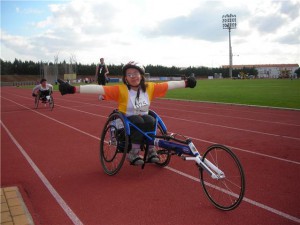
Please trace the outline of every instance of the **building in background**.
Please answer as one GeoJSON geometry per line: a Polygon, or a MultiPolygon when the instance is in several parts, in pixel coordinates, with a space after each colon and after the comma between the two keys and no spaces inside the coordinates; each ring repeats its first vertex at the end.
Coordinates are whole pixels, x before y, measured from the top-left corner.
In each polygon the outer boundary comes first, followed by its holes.
{"type": "MultiPolygon", "coordinates": [[[[258,72],[258,78],[288,78],[296,75],[293,73],[299,68],[299,64],[254,64],[252,65],[232,65],[233,69],[253,68],[255,68],[258,72]]],[[[230,66],[226,65],[223,65],[222,68],[227,68],[230,66]]]]}

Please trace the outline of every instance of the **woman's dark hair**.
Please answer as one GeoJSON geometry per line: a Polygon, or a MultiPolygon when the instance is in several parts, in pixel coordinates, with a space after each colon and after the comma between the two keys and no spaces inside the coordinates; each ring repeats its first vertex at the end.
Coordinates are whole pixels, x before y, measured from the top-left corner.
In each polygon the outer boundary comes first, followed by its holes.
{"type": "Polygon", "coordinates": [[[138,70],[141,76],[142,77],[140,82],[138,92],[137,94],[139,98],[139,94],[141,88],[143,92],[146,92],[147,84],[146,85],[145,80],[144,73],[145,75],[145,70],[144,66],[139,63],[134,61],[130,61],[122,67],[122,75],[123,73],[122,80],[124,84],[126,84],[129,90],[131,89],[131,87],[128,83],[125,78],[126,76],[126,70],[130,68],[133,68],[138,70]]]}
{"type": "Polygon", "coordinates": [[[41,84],[46,81],[48,81],[44,78],[43,77],[40,81],[40,85],[41,84]]]}

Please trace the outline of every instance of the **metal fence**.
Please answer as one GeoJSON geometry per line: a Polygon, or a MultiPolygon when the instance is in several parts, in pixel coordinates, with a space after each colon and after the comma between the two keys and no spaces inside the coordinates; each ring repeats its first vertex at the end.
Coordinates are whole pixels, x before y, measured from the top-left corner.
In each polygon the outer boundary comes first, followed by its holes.
{"type": "Polygon", "coordinates": [[[17,82],[1,82],[1,86],[23,86],[36,85],[36,81],[21,81],[17,82]]]}

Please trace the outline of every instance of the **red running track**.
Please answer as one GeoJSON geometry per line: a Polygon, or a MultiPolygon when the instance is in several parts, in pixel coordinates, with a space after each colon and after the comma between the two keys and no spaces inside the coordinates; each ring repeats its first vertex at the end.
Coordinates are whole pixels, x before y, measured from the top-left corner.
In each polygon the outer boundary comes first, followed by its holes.
{"type": "Polygon", "coordinates": [[[179,101],[157,100],[153,102],[152,107],[162,118],[170,131],[191,137],[198,148],[204,150],[213,143],[220,143],[231,147],[242,163],[246,176],[246,198],[236,210],[229,212],[223,212],[213,207],[204,194],[198,179],[199,174],[193,163],[184,161],[173,156],[168,168],[160,168],[153,165],[147,165],[144,170],[125,164],[122,169],[116,176],[110,177],[103,173],[99,160],[99,137],[107,117],[116,106],[113,102],[98,101],[95,95],[77,95],[61,96],[58,92],[54,93],[55,107],[52,112],[43,107],[33,110],[33,101],[29,90],[9,87],[3,87],[1,91],[1,186],[18,185],[30,210],[36,224],[146,224],[300,224],[299,182],[300,154],[300,111],[179,101]]]}

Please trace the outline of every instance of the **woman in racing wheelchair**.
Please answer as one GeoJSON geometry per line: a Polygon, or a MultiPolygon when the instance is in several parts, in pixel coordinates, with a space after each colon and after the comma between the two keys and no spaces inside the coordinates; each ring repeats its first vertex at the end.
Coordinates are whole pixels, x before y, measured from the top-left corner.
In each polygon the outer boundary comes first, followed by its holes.
{"type": "Polygon", "coordinates": [[[47,80],[43,78],[42,80],[41,78],[40,84],[37,85],[33,88],[32,92],[32,96],[35,97],[38,95],[39,95],[43,103],[46,103],[47,101],[47,100],[46,96],[50,96],[53,91],[53,86],[51,84],[47,83],[47,80]]]}
{"type": "MultiPolygon", "coordinates": [[[[153,131],[155,127],[155,120],[152,116],[148,115],[150,103],[155,97],[163,97],[168,90],[179,88],[194,88],[196,85],[196,80],[194,77],[190,77],[186,80],[180,81],[170,81],[161,83],[145,82],[145,69],[139,62],[131,61],[123,66],[122,71],[122,80],[124,84],[111,86],[93,85],[72,86],[68,83],[58,79],[59,84],[59,90],[62,95],[78,93],[88,93],[102,95],[102,98],[106,100],[113,100],[118,102],[118,110],[125,115],[135,125],[145,132],[153,131]]],[[[139,155],[141,148],[141,144],[144,138],[142,134],[133,128],[130,130],[131,134],[130,136],[132,147],[127,156],[127,158],[132,165],[141,165],[145,163],[139,155]]],[[[154,146],[149,146],[149,149],[147,161],[154,163],[160,161],[154,146]]]]}

